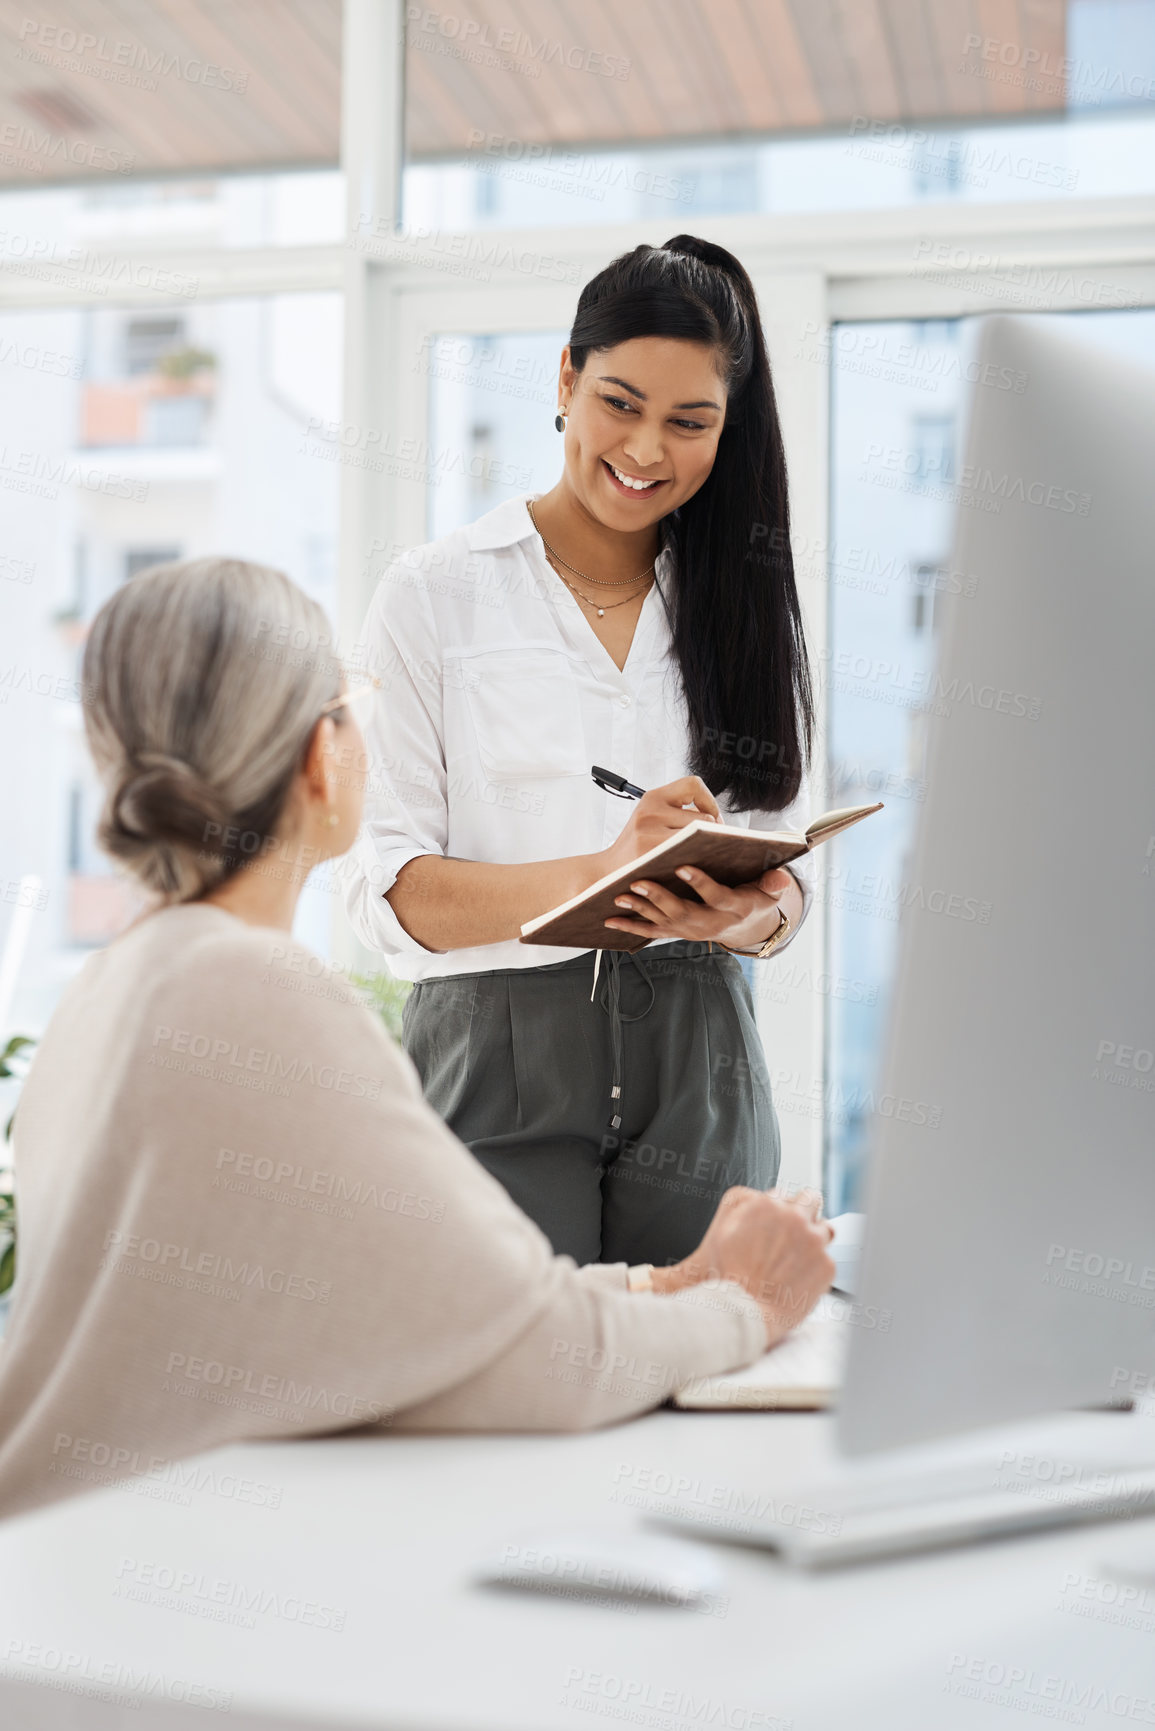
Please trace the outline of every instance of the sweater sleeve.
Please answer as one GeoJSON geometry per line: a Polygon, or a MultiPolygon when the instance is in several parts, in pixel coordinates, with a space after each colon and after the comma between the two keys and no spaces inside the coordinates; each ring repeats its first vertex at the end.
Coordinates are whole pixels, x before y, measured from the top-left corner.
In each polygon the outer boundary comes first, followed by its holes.
{"type": "MultiPolygon", "coordinates": [[[[227,967],[208,959],[186,972],[179,1013],[162,1012],[162,1027],[206,1026],[216,1049],[251,1061],[253,1047],[281,1061],[267,1065],[292,1076],[287,1097],[205,1083],[187,1070],[166,1073],[167,1114],[198,1123],[197,1145],[230,1150],[222,1170],[233,1180],[231,1189],[194,1181],[186,1158],[180,1197],[168,1196],[165,1221],[146,1228],[158,1238],[200,1211],[199,1238],[254,1261],[254,1249],[326,1294],[324,1303],[293,1303],[273,1292],[242,1293],[248,1359],[302,1373],[314,1383],[339,1379],[362,1394],[361,1410],[388,1421],[452,1428],[569,1429],[610,1422],[659,1403],[684,1380],[750,1362],[765,1348],[758,1306],[733,1284],[678,1299],[628,1293],[623,1264],[592,1272],[553,1252],[548,1240],[424,1102],[414,1065],[343,982],[326,970],[311,979],[327,996],[300,992],[300,948],[260,933],[234,943],[227,967]],[[281,1201],[288,1184],[335,1206],[308,1210],[281,1201]],[[252,1183],[252,1174],[272,1171],[274,1183],[252,1183]]],[[[207,1332],[239,1323],[209,1303],[202,1308],[207,1332]]],[[[173,1185],[171,1161],[152,1180],[166,1191],[173,1185]]]]}
{"type": "Polygon", "coordinates": [[[628,1265],[624,1263],[592,1263],[581,1266],[579,1271],[582,1278],[589,1283],[603,1286],[616,1291],[628,1291],[627,1284],[628,1265]]]}
{"type": "Polygon", "coordinates": [[[591,1428],[634,1417],[662,1402],[694,1375],[718,1373],[720,1356],[731,1368],[750,1363],[765,1350],[765,1330],[758,1307],[738,1286],[728,1282],[705,1283],[674,1296],[620,1293],[563,1278],[551,1302],[517,1340],[475,1375],[398,1415],[395,1424],[401,1430],[574,1430],[591,1428]],[[710,1361],[710,1370],[694,1371],[693,1365],[710,1361]]]}

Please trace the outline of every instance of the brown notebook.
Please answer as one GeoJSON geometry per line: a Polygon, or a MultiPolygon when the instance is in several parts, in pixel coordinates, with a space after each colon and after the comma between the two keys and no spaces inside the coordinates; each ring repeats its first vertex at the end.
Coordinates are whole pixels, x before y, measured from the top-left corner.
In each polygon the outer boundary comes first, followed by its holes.
{"type": "Polygon", "coordinates": [[[685,900],[702,900],[675,872],[681,865],[697,867],[719,882],[731,886],[754,881],[765,872],[787,863],[883,807],[880,803],[831,811],[812,822],[804,833],[793,831],[765,832],[724,825],[704,819],[694,821],[624,867],[596,881],[581,894],[521,926],[520,941],[527,944],[630,951],[639,950],[652,940],[607,927],[604,920],[624,915],[614,904],[617,896],[628,892],[630,883],[642,877],[668,887],[685,900]]]}

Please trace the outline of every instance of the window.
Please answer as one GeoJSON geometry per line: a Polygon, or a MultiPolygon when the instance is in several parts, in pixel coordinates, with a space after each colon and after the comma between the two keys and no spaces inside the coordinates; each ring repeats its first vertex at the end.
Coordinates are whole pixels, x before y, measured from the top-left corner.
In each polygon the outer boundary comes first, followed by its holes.
{"type": "Polygon", "coordinates": [[[70,873],[76,873],[80,869],[82,857],[83,811],[83,787],[78,783],[74,783],[68,792],[67,849],[67,866],[70,873]]]}
{"type": "MultiPolygon", "coordinates": [[[[883,801],[884,811],[829,844],[827,904],[830,973],[838,988],[829,1001],[827,1028],[826,1196],[829,1213],[859,1206],[872,1133],[887,1105],[879,1095],[882,1049],[897,953],[898,918],[904,901],[915,893],[908,863],[925,792],[929,676],[936,656],[936,599],[943,594],[959,609],[981,588],[981,574],[949,568],[955,499],[953,451],[970,389],[966,382],[979,320],[954,320],[951,367],[938,367],[942,348],[914,341],[918,326],[899,323],[842,326],[832,350],[830,621],[829,770],[831,805],[883,801]],[[888,470],[865,467],[861,460],[865,436],[883,449],[911,456],[920,484],[894,488],[888,470]],[[868,334],[891,363],[870,373],[859,366],[854,333],[868,334]],[[933,392],[943,407],[931,415],[914,406],[933,392]],[[943,549],[941,557],[927,558],[927,548],[943,549]]],[[[1155,367],[1155,310],[1046,314],[1075,333],[1155,367]]]]}
{"type": "MultiPolygon", "coordinates": [[[[4,637],[3,675],[12,671],[0,710],[7,738],[20,744],[3,755],[3,800],[22,820],[0,827],[0,886],[34,874],[43,887],[11,1008],[11,1027],[36,1034],[89,948],[106,942],[133,917],[136,901],[94,840],[103,794],[86,749],[77,695],[84,641],[94,613],[130,576],[172,558],[229,553],[274,564],[302,581],[335,619],[335,559],[341,448],[322,434],[340,414],[342,305],[336,291],[218,299],[198,295],[172,312],[119,307],[103,294],[83,306],[0,311],[0,448],[17,453],[27,482],[4,492],[6,545],[0,560],[4,637]]],[[[134,186],[131,198],[110,197],[128,188],[38,190],[63,246],[99,217],[101,255],[129,251],[158,209],[171,239],[189,247],[240,195],[236,182],[217,182],[211,199],[165,198],[154,188],[134,186]]],[[[335,904],[331,885],[307,890],[297,928],[314,949],[328,953],[335,904]]],[[[16,229],[15,194],[0,197],[16,229]]],[[[287,213],[293,187],[276,177],[287,213]]]]}
{"type": "Polygon", "coordinates": [[[912,424],[911,449],[914,460],[911,471],[917,480],[933,484],[949,483],[954,477],[954,451],[955,431],[953,415],[915,415],[912,424]]]}
{"type": "Polygon", "coordinates": [[[936,197],[943,198],[959,193],[964,183],[963,158],[963,145],[958,138],[943,139],[932,137],[924,144],[920,144],[911,161],[912,178],[915,195],[920,198],[936,197]]]}
{"type": "Polygon", "coordinates": [[[205,440],[209,404],[205,397],[197,395],[182,396],[157,396],[148,401],[141,443],[159,446],[198,446],[205,440]]]}
{"type": "Polygon", "coordinates": [[[914,579],[917,586],[913,599],[912,628],[916,634],[932,631],[935,618],[935,599],[939,584],[946,575],[943,565],[921,563],[914,568],[914,579]]]}
{"type": "Polygon", "coordinates": [[[123,580],[128,581],[139,573],[156,565],[172,562],[180,559],[182,555],[179,546],[172,545],[164,547],[127,550],[124,555],[123,568],[123,580]]]}
{"type": "Polygon", "coordinates": [[[911,330],[914,342],[920,346],[952,347],[958,341],[958,327],[956,321],[944,319],[924,319],[911,321],[911,330]]]}
{"type": "Polygon", "coordinates": [[[435,539],[521,492],[545,491],[556,482],[561,466],[561,441],[554,429],[558,359],[567,333],[440,333],[427,345],[421,364],[429,376],[429,448],[427,456],[427,534],[435,539]]]}
{"type": "Polygon", "coordinates": [[[483,218],[495,215],[498,209],[498,183],[493,174],[483,172],[476,175],[475,190],[475,210],[478,217],[483,218]]]}
{"type": "Polygon", "coordinates": [[[62,611],[64,616],[75,619],[83,619],[87,603],[88,583],[88,548],[84,539],[80,538],[75,542],[72,566],[72,590],[70,599],[62,611]]]}
{"type": "Polygon", "coordinates": [[[124,338],[124,372],[131,377],[154,372],[163,356],[180,347],[184,338],[185,325],[182,319],[165,317],[131,318],[125,327],[124,338]]]}
{"type": "Polygon", "coordinates": [[[832,363],[830,624],[832,677],[829,701],[831,804],[883,802],[883,811],[829,845],[827,908],[830,971],[840,986],[829,1002],[826,1147],[826,1180],[830,1213],[861,1205],[861,1184],[873,1132],[882,1111],[878,1074],[895,960],[898,917],[909,888],[907,859],[926,789],[924,691],[935,651],[934,602],[946,561],[926,557],[926,549],[949,547],[952,523],[954,448],[975,321],[956,321],[948,334],[941,321],[840,326],[832,363]],[[857,363],[867,333],[881,365],[868,370],[857,363]],[[884,454],[879,467],[862,464],[862,452],[866,442],[884,454]]]}
{"type": "Polygon", "coordinates": [[[639,192],[638,216],[676,215],[675,221],[690,215],[739,213],[759,208],[759,151],[750,144],[739,150],[713,149],[670,158],[657,151],[632,175],[639,192]]]}

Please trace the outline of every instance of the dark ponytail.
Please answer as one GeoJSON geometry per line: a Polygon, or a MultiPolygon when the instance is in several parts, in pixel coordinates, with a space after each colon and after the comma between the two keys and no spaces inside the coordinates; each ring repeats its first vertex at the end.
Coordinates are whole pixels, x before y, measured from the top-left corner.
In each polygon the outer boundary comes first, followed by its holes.
{"type": "Polygon", "coordinates": [[[662,544],[672,556],[671,625],[689,714],[692,770],[737,810],[779,810],[796,798],[811,747],[814,721],[813,692],[791,553],[786,465],[769,363],[753,286],[741,263],[725,249],[690,235],[677,235],[661,248],[642,245],[614,260],[583,288],[570,336],[571,362],[580,373],[590,353],[645,335],[680,338],[718,349],[728,393],[726,416],[711,474],[695,494],[661,521],[662,544]]]}

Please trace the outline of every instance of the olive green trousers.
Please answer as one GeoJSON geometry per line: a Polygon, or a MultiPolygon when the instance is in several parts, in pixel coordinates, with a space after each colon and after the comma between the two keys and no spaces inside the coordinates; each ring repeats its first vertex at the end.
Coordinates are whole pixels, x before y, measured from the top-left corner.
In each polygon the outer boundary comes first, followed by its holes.
{"type": "Polygon", "coordinates": [[[749,987],[735,956],[706,944],[677,941],[631,953],[604,951],[594,993],[594,952],[542,967],[445,976],[418,983],[404,1005],[403,1038],[430,1104],[561,1252],[578,1261],[669,1264],[683,1258],[698,1245],[724,1191],[735,1183],[765,1189],[776,1181],[780,1158],[779,1129],[749,987]]]}

